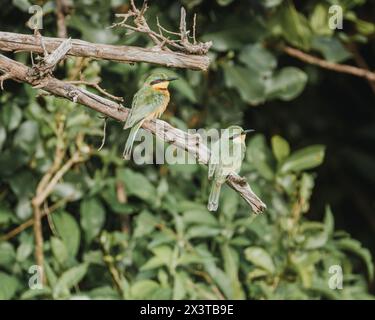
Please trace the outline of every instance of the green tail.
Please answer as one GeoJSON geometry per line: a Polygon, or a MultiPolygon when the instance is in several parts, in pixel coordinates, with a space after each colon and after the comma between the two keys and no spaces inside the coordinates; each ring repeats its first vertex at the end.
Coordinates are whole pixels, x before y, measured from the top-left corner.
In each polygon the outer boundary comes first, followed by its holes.
{"type": "Polygon", "coordinates": [[[214,181],[212,185],[212,186],[208,201],[208,205],[207,207],[209,211],[216,211],[218,207],[219,203],[219,199],[220,195],[221,187],[222,184],[217,182],[218,181],[214,181]]]}
{"type": "Polygon", "coordinates": [[[126,160],[130,160],[131,156],[132,147],[137,133],[141,126],[143,122],[143,120],[133,126],[131,129],[126,143],[123,154],[123,158],[126,160]]]}

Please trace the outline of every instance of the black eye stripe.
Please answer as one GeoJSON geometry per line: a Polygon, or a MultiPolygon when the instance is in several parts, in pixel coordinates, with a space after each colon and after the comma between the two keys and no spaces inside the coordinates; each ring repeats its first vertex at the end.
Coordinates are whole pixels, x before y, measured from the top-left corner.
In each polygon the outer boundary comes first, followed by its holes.
{"type": "Polygon", "coordinates": [[[160,83],[166,80],[159,79],[155,79],[157,80],[153,80],[150,84],[152,85],[160,83]]]}

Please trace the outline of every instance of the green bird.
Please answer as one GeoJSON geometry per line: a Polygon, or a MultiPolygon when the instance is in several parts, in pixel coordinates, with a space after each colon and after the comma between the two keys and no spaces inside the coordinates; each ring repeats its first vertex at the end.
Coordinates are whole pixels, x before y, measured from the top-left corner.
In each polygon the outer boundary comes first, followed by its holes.
{"type": "Polygon", "coordinates": [[[174,77],[169,77],[165,74],[161,73],[154,73],[147,78],[144,84],[134,96],[133,98],[131,110],[126,121],[124,128],[125,129],[131,128],[125,147],[123,154],[123,158],[127,160],[131,159],[131,151],[137,133],[144,121],[159,118],[164,113],[170,100],[170,95],[168,89],[169,82],[178,79],[174,77]]]}
{"type": "Polygon", "coordinates": [[[211,179],[213,178],[213,182],[207,205],[209,211],[216,211],[218,207],[221,188],[222,185],[226,180],[229,174],[234,173],[239,173],[245,155],[246,147],[245,142],[246,134],[254,130],[250,129],[248,130],[244,130],[239,126],[229,126],[223,133],[220,139],[213,143],[212,145],[208,171],[208,178],[211,179]]]}

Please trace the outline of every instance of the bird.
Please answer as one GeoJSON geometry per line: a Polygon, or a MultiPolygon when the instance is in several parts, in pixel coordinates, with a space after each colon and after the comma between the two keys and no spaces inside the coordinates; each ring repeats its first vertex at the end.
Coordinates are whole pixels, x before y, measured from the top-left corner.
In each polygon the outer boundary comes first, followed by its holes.
{"type": "Polygon", "coordinates": [[[211,149],[211,154],[208,166],[208,178],[213,180],[207,207],[209,211],[216,211],[218,208],[220,193],[222,184],[225,182],[229,174],[234,173],[238,174],[240,170],[245,155],[246,147],[245,142],[246,134],[255,130],[252,129],[244,130],[239,126],[235,126],[233,125],[224,130],[220,139],[213,143],[211,149]]]}
{"type": "Polygon", "coordinates": [[[137,133],[144,121],[158,118],[163,114],[167,107],[170,100],[170,94],[168,90],[168,86],[171,81],[177,80],[177,77],[170,77],[163,73],[154,73],[149,75],[143,85],[134,96],[130,112],[125,122],[124,129],[131,128],[125,147],[123,154],[123,158],[128,161],[131,157],[131,151],[137,133]]]}

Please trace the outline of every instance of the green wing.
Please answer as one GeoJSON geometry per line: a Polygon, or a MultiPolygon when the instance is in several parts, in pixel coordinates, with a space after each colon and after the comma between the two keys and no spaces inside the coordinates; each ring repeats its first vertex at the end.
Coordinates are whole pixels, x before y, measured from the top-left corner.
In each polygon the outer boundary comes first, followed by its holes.
{"type": "Polygon", "coordinates": [[[157,110],[158,106],[160,105],[162,96],[160,94],[153,92],[151,88],[147,87],[143,87],[134,95],[132,103],[132,107],[128,117],[125,124],[124,129],[126,129],[133,126],[140,121],[157,110]]]}
{"type": "Polygon", "coordinates": [[[208,165],[208,178],[210,179],[214,176],[215,172],[218,168],[220,164],[220,148],[219,150],[220,144],[220,138],[219,140],[211,144],[211,153],[208,165]]]}

